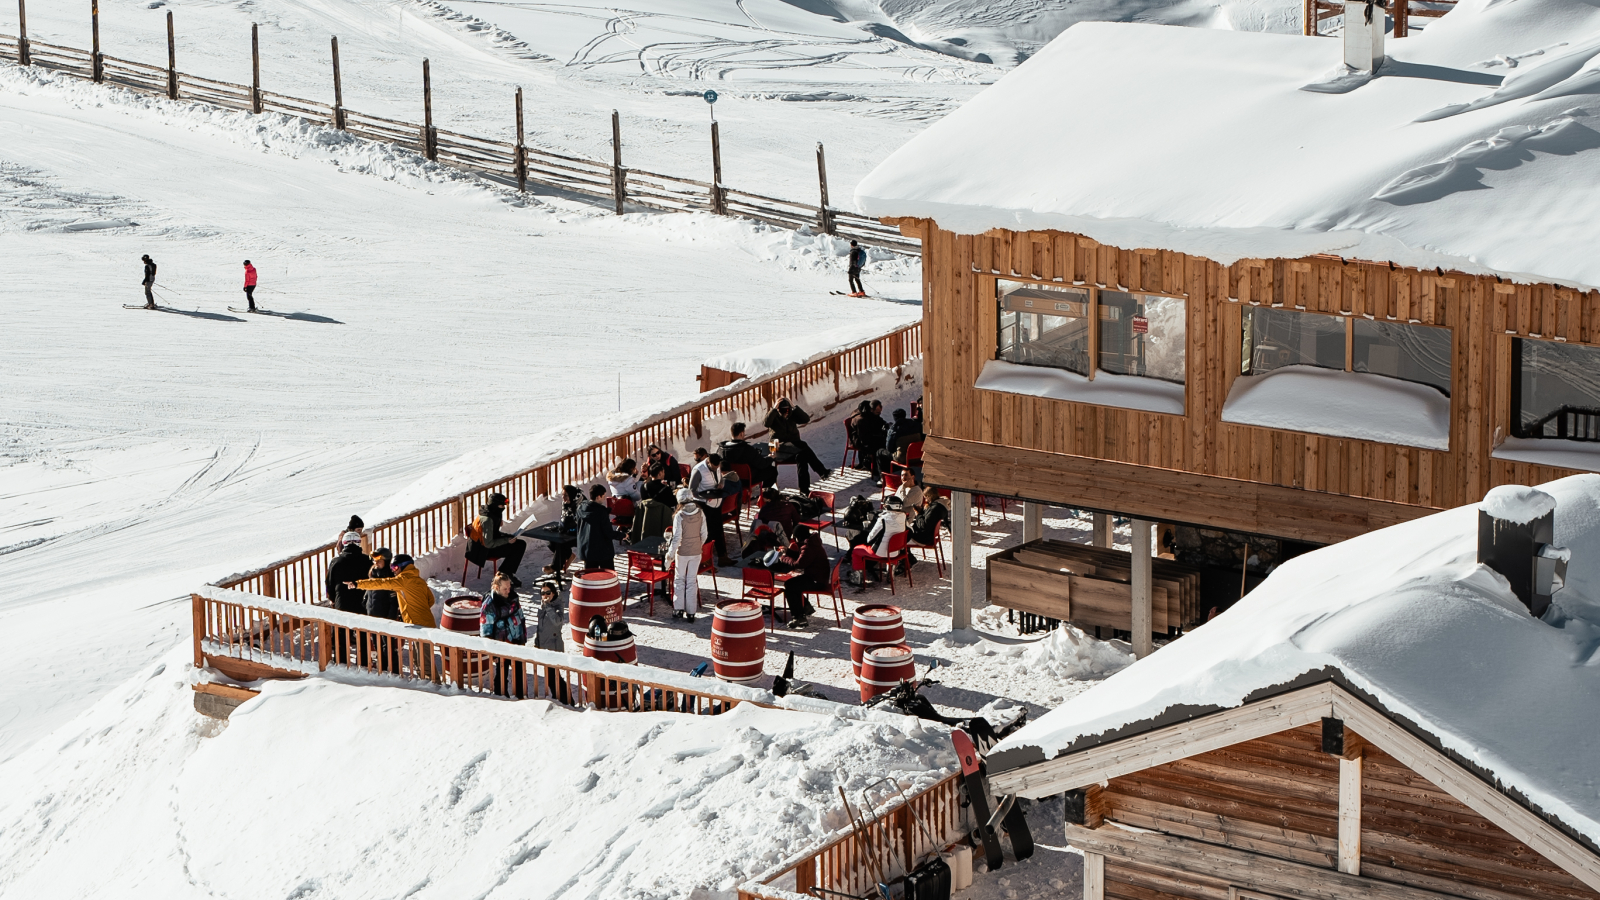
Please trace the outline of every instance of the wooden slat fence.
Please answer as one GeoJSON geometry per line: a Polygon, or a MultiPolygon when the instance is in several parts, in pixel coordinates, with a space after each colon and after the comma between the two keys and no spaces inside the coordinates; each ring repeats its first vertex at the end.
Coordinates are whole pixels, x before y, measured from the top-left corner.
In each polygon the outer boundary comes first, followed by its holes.
{"type": "MultiPolygon", "coordinates": [[[[752,193],[693,179],[613,165],[529,146],[524,149],[527,182],[595,198],[614,199],[618,175],[628,204],[670,212],[717,211],[716,194],[721,191],[725,213],[785,228],[812,228],[914,254],[920,253],[920,241],[872,218],[854,212],[829,208],[825,217],[821,206],[752,193]]],[[[176,71],[178,98],[245,112],[253,112],[256,93],[261,109],[339,127],[334,107],[327,104],[176,71]]],[[[517,185],[517,145],[435,128],[435,160],[510,185],[517,185]]],[[[343,108],[344,130],[357,136],[428,154],[422,125],[362,113],[343,108]]],[[[168,95],[168,68],[100,54],[105,83],[147,94],[168,95]]],[[[95,77],[92,52],[30,40],[31,65],[91,81],[95,77]]],[[[0,35],[0,56],[21,62],[21,49],[16,36],[0,35]]]]}
{"type": "MultiPolygon", "coordinates": [[[[563,484],[580,484],[600,477],[626,457],[642,458],[649,443],[664,444],[676,438],[703,438],[705,421],[732,414],[745,414],[756,423],[780,397],[798,395],[815,385],[832,384],[836,404],[850,398],[842,392],[842,379],[874,370],[893,370],[899,378],[906,362],[921,356],[921,325],[917,323],[788,371],[757,380],[747,380],[704,394],[696,404],[661,414],[632,429],[398,517],[368,527],[364,532],[366,548],[386,547],[418,557],[444,548],[462,533],[471,516],[494,491],[507,495],[509,510],[525,510],[541,498],[558,496],[563,484]]],[[[218,586],[301,603],[315,603],[323,598],[325,574],[339,547],[331,542],[285,560],[216,582],[218,586]]]]}
{"type": "Polygon", "coordinates": [[[915,866],[947,848],[961,836],[962,811],[959,774],[953,774],[901,801],[897,800],[867,818],[866,828],[859,833],[852,829],[790,859],[738,889],[739,900],[792,900],[833,894],[811,894],[812,888],[860,897],[872,891],[880,874],[892,877],[904,874],[906,865],[915,866]]]}
{"type": "Polygon", "coordinates": [[[228,669],[230,662],[287,675],[331,671],[393,676],[402,680],[453,686],[467,693],[513,699],[547,699],[570,707],[622,711],[665,711],[701,715],[723,714],[742,703],[773,706],[740,694],[742,689],[706,678],[703,690],[659,681],[665,670],[598,662],[581,657],[488,641],[476,636],[437,629],[411,628],[390,622],[334,612],[322,607],[273,605],[271,601],[212,597],[192,594],[195,665],[228,669]],[[374,623],[370,628],[349,624],[364,619],[374,623]]]}

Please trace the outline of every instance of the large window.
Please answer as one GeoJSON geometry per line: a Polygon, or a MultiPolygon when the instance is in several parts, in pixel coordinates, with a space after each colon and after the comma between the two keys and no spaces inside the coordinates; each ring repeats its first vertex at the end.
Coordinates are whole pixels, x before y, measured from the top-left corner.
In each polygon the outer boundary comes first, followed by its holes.
{"type": "Polygon", "coordinates": [[[1451,392],[1451,333],[1447,328],[1258,307],[1245,310],[1242,365],[1244,375],[1260,375],[1292,365],[1372,374],[1433,387],[1447,398],[1451,392]]]}
{"type": "Polygon", "coordinates": [[[1093,379],[1096,372],[1158,379],[1178,384],[1185,383],[1185,319],[1184,300],[1162,296],[998,280],[997,285],[999,308],[998,359],[1016,364],[1064,369],[1093,379]]]}
{"type": "Polygon", "coordinates": [[[1513,392],[1512,429],[1516,437],[1600,441],[1600,349],[1552,341],[1518,339],[1514,341],[1515,381],[1513,392]]]}

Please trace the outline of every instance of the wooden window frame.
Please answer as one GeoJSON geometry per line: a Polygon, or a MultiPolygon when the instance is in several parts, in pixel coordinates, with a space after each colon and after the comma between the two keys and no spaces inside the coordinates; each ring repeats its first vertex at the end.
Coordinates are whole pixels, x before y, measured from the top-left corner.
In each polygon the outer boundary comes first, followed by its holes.
{"type": "MultiPolygon", "coordinates": [[[[1343,372],[1353,372],[1354,340],[1354,327],[1358,318],[1377,322],[1376,318],[1347,313],[1321,311],[1281,305],[1243,304],[1238,336],[1238,342],[1242,349],[1244,321],[1251,311],[1257,309],[1268,309],[1278,312],[1334,318],[1343,320],[1345,340],[1343,372]]],[[[1451,334],[1452,357],[1454,352],[1454,331],[1449,325],[1439,325],[1415,320],[1405,321],[1385,319],[1383,323],[1443,330],[1451,334]]],[[[1453,397],[1456,391],[1456,378],[1455,365],[1451,366],[1451,393],[1446,396],[1453,397]]],[[[1241,369],[1244,356],[1241,352],[1241,369]]]]}
{"type": "Polygon", "coordinates": [[[1494,403],[1493,433],[1491,437],[1491,448],[1498,448],[1505,438],[1517,437],[1521,439],[1558,441],[1562,438],[1539,436],[1524,438],[1516,434],[1521,402],[1521,373],[1520,356],[1517,350],[1518,340],[1587,348],[1600,354],[1600,345],[1568,340],[1564,338],[1510,334],[1496,335],[1496,359],[1503,367],[1495,379],[1496,386],[1503,392],[1503,398],[1494,403]]]}
{"type": "MultiPolygon", "coordinates": [[[[1185,304],[1185,363],[1184,368],[1185,416],[1188,408],[1188,387],[1191,377],[1188,367],[1189,361],[1194,355],[1190,351],[1187,317],[1191,299],[1186,295],[1111,287],[1090,283],[1047,281],[1033,278],[983,273],[979,276],[990,281],[990,302],[998,303],[1000,299],[998,284],[1001,280],[1058,289],[1083,290],[1089,295],[1086,314],[1089,324],[1088,340],[1091,362],[1086,378],[1092,382],[1099,369],[1100,345],[1100,293],[1104,291],[1177,300],[1185,304]]],[[[990,359],[998,361],[1000,324],[998,319],[990,359]]],[[[1347,337],[1347,357],[1350,342],[1347,337]]]]}

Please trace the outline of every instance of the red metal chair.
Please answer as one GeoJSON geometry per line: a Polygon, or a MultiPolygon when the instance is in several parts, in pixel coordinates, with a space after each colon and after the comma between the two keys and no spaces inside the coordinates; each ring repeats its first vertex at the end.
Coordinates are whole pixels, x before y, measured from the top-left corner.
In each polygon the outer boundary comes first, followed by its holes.
{"type": "MultiPolygon", "coordinates": [[[[979,494],[973,494],[973,507],[981,511],[986,511],[988,508],[989,495],[979,494]]],[[[1002,520],[1006,519],[1008,507],[1009,499],[1003,496],[995,496],[993,499],[997,502],[1002,520]]]]}
{"type": "Polygon", "coordinates": [[[852,467],[851,456],[855,455],[855,465],[858,466],[860,462],[860,452],[853,444],[851,433],[851,427],[856,417],[853,415],[846,418],[843,423],[846,434],[843,457],[841,463],[841,467],[852,467]]]}
{"type": "MultiPolygon", "coordinates": [[[[697,575],[710,574],[713,581],[713,595],[719,595],[720,591],[717,580],[717,570],[714,563],[713,554],[714,548],[712,542],[708,539],[702,547],[700,563],[697,569],[697,575]]],[[[675,574],[676,560],[675,558],[668,570],[669,574],[675,574]]],[[[697,606],[714,605],[701,602],[697,602],[697,606]]]]}
{"type": "Polygon", "coordinates": [[[890,470],[902,470],[909,475],[913,466],[920,466],[923,456],[923,450],[924,442],[919,440],[908,444],[906,450],[906,462],[895,462],[891,457],[890,470]]]}
{"type": "Polygon", "coordinates": [[[822,501],[828,511],[812,520],[802,520],[799,524],[810,527],[813,531],[819,534],[826,528],[833,527],[837,538],[838,518],[835,513],[835,492],[813,490],[808,494],[812,498],[822,501]]]}
{"type": "MultiPolygon", "coordinates": [[[[897,594],[894,568],[901,562],[910,562],[910,552],[907,548],[909,533],[903,531],[891,536],[887,554],[880,555],[872,551],[869,546],[863,555],[864,561],[875,561],[885,564],[891,584],[891,594],[897,594]]],[[[906,575],[909,587],[914,588],[914,583],[911,572],[911,567],[907,565],[906,575]]]]}
{"type": "Polygon", "coordinates": [[[841,569],[849,559],[849,555],[845,555],[832,567],[828,589],[808,589],[803,592],[805,596],[829,597],[831,601],[825,608],[829,609],[834,612],[836,619],[836,626],[842,626],[842,619],[841,614],[845,609],[845,601],[841,584],[841,569]]]}
{"type": "Polygon", "coordinates": [[[940,521],[936,525],[932,543],[926,544],[908,541],[908,548],[912,550],[919,550],[923,552],[923,560],[929,559],[927,554],[932,553],[938,572],[938,577],[943,579],[945,563],[941,539],[943,534],[944,522],[940,521]]]}
{"type": "Polygon", "coordinates": [[[880,503],[886,500],[890,494],[897,492],[905,479],[902,475],[889,471],[884,471],[882,474],[883,481],[882,490],[880,497],[880,503]]]}
{"type": "Polygon", "coordinates": [[[723,499],[719,511],[726,521],[730,521],[734,524],[740,547],[742,547],[744,542],[741,519],[741,495],[733,495],[723,499]]]}
{"type": "Polygon", "coordinates": [[[688,464],[679,463],[678,466],[680,474],[680,480],[683,486],[687,486],[687,483],[692,470],[688,464]]]}
{"type": "Polygon", "coordinates": [[[627,552],[629,570],[624,589],[624,600],[628,596],[632,583],[637,580],[647,587],[649,614],[653,616],[653,606],[656,590],[656,585],[664,582],[668,584],[668,592],[670,593],[672,576],[670,572],[660,569],[655,558],[644,552],[631,550],[627,552]]]}
{"type": "Polygon", "coordinates": [[[770,620],[769,631],[775,630],[777,607],[776,599],[783,596],[783,590],[776,586],[774,574],[771,570],[758,568],[742,568],[743,592],[740,598],[756,600],[758,604],[765,603],[770,620]]]}
{"type": "Polygon", "coordinates": [[[632,519],[636,512],[636,505],[632,499],[619,497],[608,497],[606,501],[613,527],[626,531],[631,525],[632,519]]]}

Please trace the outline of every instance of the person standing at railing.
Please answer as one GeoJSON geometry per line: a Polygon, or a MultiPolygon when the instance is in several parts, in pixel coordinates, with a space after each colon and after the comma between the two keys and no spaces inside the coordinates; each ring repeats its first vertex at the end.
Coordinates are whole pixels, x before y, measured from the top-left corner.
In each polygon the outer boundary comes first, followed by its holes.
{"type": "Polygon", "coordinates": [[[674,574],[673,584],[674,612],[673,618],[694,622],[698,604],[698,573],[704,546],[708,537],[707,522],[702,508],[688,488],[683,488],[677,493],[678,506],[673,520],[672,533],[664,558],[673,566],[674,574]]]}
{"type": "Polygon", "coordinates": [[[788,398],[782,398],[766,417],[764,423],[777,445],[773,458],[775,462],[796,464],[799,487],[802,493],[809,493],[812,470],[820,477],[826,478],[830,473],[806,442],[801,439],[799,428],[811,421],[811,417],[802,409],[792,404],[788,398]]]}
{"type": "MultiPolygon", "coordinates": [[[[543,580],[539,585],[541,597],[535,639],[536,649],[560,653],[564,652],[563,634],[568,627],[566,611],[559,603],[559,583],[554,580],[543,580]]],[[[543,667],[547,695],[555,697],[561,703],[571,702],[566,681],[555,669],[543,667]]]]}
{"type": "Polygon", "coordinates": [[[432,611],[435,601],[434,594],[414,564],[412,557],[406,554],[398,554],[393,561],[393,567],[397,574],[393,577],[363,579],[350,586],[368,590],[394,591],[398,597],[401,619],[405,623],[428,628],[437,627],[432,611]]]}
{"type": "MultiPolygon", "coordinates": [[[[482,594],[480,612],[480,637],[521,646],[527,644],[527,627],[520,600],[511,579],[503,573],[497,573],[492,580],[490,590],[482,594]]],[[[524,663],[517,660],[497,659],[495,663],[494,686],[495,693],[505,696],[521,697],[525,695],[524,684],[524,663]]]]}
{"type": "MultiPolygon", "coordinates": [[[[341,548],[339,554],[329,564],[325,580],[328,598],[336,609],[345,612],[364,615],[366,611],[366,597],[364,592],[353,586],[354,582],[366,576],[373,566],[372,559],[364,553],[361,546],[362,537],[359,531],[347,531],[340,537],[341,548]]],[[[337,649],[338,662],[349,663],[348,632],[340,629],[337,649]]],[[[359,662],[363,667],[367,664],[368,650],[363,642],[359,649],[359,662]]]]}

